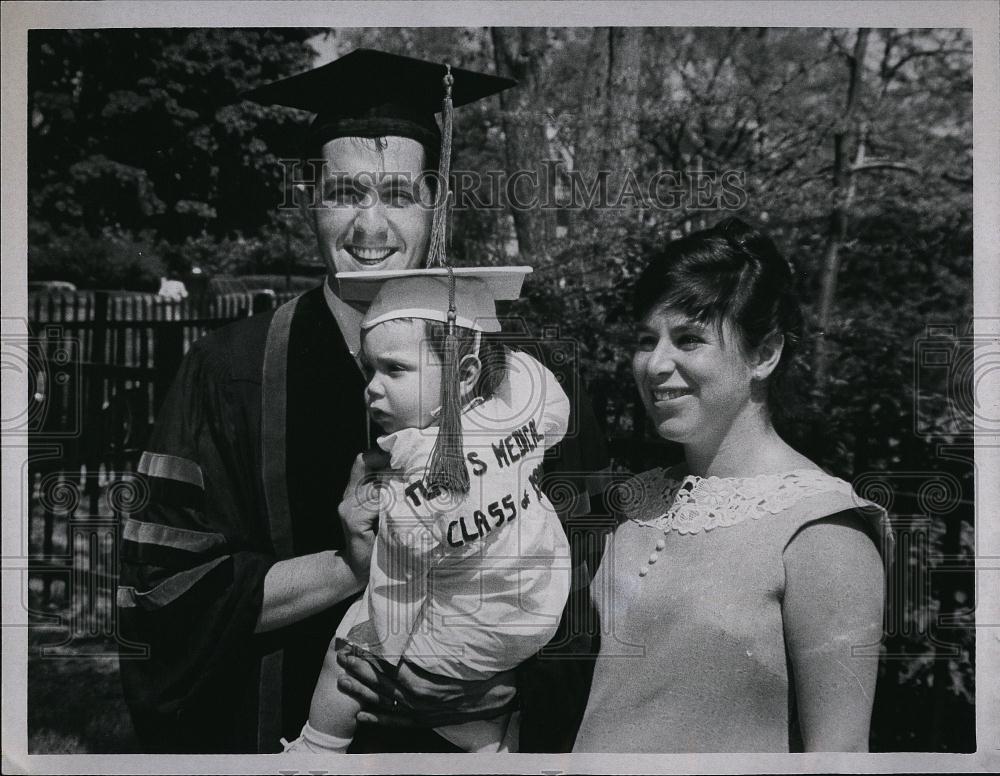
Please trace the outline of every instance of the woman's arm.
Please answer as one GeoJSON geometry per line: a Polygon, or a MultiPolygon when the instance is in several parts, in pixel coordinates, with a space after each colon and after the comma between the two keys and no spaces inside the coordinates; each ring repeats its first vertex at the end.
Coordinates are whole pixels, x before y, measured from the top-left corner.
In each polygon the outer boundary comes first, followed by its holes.
{"type": "Polygon", "coordinates": [[[791,539],[784,552],[786,586],[783,604],[784,629],[803,743],[805,751],[867,751],[882,625],[884,594],[884,571],[878,551],[853,514],[841,514],[806,525],[791,539]]]}

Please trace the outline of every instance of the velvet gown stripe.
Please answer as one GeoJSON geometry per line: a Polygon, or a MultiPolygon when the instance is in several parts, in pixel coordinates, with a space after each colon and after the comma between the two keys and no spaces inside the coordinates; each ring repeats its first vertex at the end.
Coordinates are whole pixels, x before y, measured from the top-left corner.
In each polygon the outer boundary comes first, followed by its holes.
{"type": "Polygon", "coordinates": [[[159,453],[143,452],[136,471],[147,476],[173,480],[204,489],[204,480],[201,467],[195,462],[182,457],[159,453]]]}
{"type": "Polygon", "coordinates": [[[264,359],[262,383],[262,455],[264,487],[271,535],[275,553],[279,560],[292,557],[293,550],[285,452],[286,448],[287,374],[288,346],[292,320],[300,298],[296,298],[281,306],[274,314],[268,333],[264,359]]]}
{"type": "MultiPolygon", "coordinates": [[[[368,445],[363,376],[349,349],[320,287],[301,295],[291,323],[287,357],[285,462],[294,556],[326,550],[343,551],[344,539],[337,508],[343,496],[353,461],[368,445]]],[[[350,598],[311,617],[283,629],[285,667],[283,694],[285,710],[301,709],[301,719],[286,717],[283,723],[286,737],[298,736],[327,650],[338,623],[351,602],[350,598]]]]}
{"type": "MultiPolygon", "coordinates": [[[[276,555],[280,561],[294,556],[286,466],[287,361],[291,324],[300,298],[294,298],[277,309],[269,327],[264,356],[261,405],[261,454],[263,483],[272,543],[276,555]]],[[[259,688],[257,738],[258,751],[267,752],[281,736],[283,727],[284,649],[279,648],[261,657],[258,681],[259,688]]]]}

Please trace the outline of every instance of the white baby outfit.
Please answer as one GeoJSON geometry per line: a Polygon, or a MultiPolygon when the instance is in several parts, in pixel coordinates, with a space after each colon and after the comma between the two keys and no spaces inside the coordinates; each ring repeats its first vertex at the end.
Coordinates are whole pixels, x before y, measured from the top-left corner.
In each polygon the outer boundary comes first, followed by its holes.
{"type": "Polygon", "coordinates": [[[516,666],[539,651],[555,634],[569,591],[571,569],[569,547],[555,511],[539,486],[543,454],[566,434],[570,402],[552,373],[535,359],[523,352],[508,352],[507,375],[494,397],[467,409],[462,415],[463,445],[471,484],[468,494],[431,493],[422,479],[439,430],[409,428],[378,438],[378,445],[390,454],[392,475],[381,485],[379,529],[372,556],[368,588],[343,619],[337,635],[396,665],[402,658],[434,674],[468,680],[484,678],[516,666]]]}

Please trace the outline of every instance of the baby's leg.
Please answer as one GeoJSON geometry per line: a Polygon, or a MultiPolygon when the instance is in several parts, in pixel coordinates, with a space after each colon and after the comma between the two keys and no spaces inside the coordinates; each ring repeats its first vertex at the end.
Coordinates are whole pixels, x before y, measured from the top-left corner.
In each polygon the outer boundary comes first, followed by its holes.
{"type": "Polygon", "coordinates": [[[333,736],[350,740],[354,734],[356,726],[356,716],[361,706],[352,698],[341,691],[336,684],[344,674],[336,659],[335,638],[329,645],[321,672],[310,704],[309,723],[314,730],[333,736]]]}
{"type": "Polygon", "coordinates": [[[286,751],[303,751],[337,753],[345,753],[352,740],[356,726],[356,715],[360,709],[359,704],[339,689],[337,683],[343,673],[336,659],[336,638],[329,645],[311,703],[309,717],[299,738],[287,746],[286,751]]]}

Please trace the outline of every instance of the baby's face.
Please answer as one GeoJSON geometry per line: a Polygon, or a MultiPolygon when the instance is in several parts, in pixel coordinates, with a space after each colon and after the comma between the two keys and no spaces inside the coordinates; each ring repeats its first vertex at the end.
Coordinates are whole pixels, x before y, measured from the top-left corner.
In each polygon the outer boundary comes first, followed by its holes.
{"type": "Polygon", "coordinates": [[[426,428],[435,421],[434,411],[440,406],[442,365],[427,341],[425,325],[422,320],[404,319],[386,321],[375,326],[366,332],[363,341],[362,356],[370,378],[366,391],[366,400],[370,417],[388,433],[407,428],[426,428]]]}

